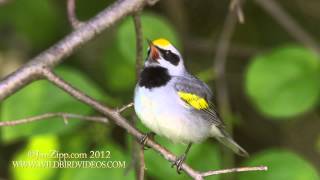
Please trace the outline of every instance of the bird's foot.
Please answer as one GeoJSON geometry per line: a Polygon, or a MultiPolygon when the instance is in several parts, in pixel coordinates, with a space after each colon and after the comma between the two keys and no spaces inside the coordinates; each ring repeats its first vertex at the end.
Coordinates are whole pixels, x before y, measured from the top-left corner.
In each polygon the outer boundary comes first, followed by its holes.
{"type": "Polygon", "coordinates": [[[151,148],[146,145],[148,139],[152,139],[153,141],[155,134],[154,132],[149,132],[145,134],[144,135],[139,141],[139,143],[143,146],[144,150],[148,150],[146,149],[151,148]]]}
{"type": "Polygon", "coordinates": [[[184,154],[180,156],[173,162],[171,167],[172,167],[176,166],[177,170],[177,173],[180,174],[182,169],[182,165],[184,162],[186,158],[186,154],[184,154]]]}

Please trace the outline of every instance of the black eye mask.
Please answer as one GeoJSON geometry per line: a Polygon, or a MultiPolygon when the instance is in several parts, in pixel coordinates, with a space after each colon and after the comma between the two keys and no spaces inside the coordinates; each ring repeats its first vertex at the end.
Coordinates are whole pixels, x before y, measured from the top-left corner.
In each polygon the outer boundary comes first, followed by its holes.
{"type": "Polygon", "coordinates": [[[157,47],[158,50],[160,51],[161,55],[164,59],[165,60],[176,66],[179,64],[180,59],[178,55],[174,53],[169,50],[165,50],[157,47]]]}

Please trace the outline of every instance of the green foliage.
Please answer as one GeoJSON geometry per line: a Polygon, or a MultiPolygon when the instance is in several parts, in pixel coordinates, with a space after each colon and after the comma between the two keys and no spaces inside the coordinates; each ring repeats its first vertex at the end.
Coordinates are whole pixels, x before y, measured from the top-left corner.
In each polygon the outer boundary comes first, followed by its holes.
{"type": "MultiPolygon", "coordinates": [[[[107,49],[106,54],[104,57],[106,73],[106,81],[108,89],[118,93],[123,93],[124,91],[133,90],[135,83],[135,70],[136,50],[136,46],[135,33],[133,21],[131,17],[128,17],[119,27],[114,44],[115,45],[107,49]]],[[[177,36],[172,26],[163,18],[159,16],[150,13],[146,13],[141,16],[142,27],[144,42],[143,55],[147,54],[147,47],[148,47],[146,39],[166,38],[179,47],[177,36]]]]}
{"type": "Polygon", "coordinates": [[[315,147],[318,153],[320,154],[320,135],[319,135],[316,142],[315,147]]]}
{"type": "Polygon", "coordinates": [[[309,50],[296,46],[289,46],[276,49],[271,52],[255,57],[250,65],[246,75],[246,89],[248,94],[261,112],[268,116],[280,118],[295,116],[311,109],[316,103],[318,99],[320,90],[319,75],[319,57],[309,50]]]}
{"type": "Polygon", "coordinates": [[[131,63],[130,63],[125,59],[123,54],[121,53],[117,47],[112,47],[106,51],[105,62],[105,66],[106,87],[110,90],[117,93],[123,93],[134,88],[135,82],[135,65],[131,63]]]}
{"type": "MultiPolygon", "coordinates": [[[[59,143],[56,137],[51,135],[47,135],[43,136],[34,136],[30,138],[28,144],[14,156],[13,161],[32,162],[42,162],[51,160],[53,160],[45,157],[36,157],[28,156],[28,153],[33,152],[38,152],[44,154],[49,154],[53,150],[58,150],[59,148],[59,143]]],[[[54,173],[59,169],[49,168],[34,168],[30,167],[26,168],[24,167],[14,168],[13,165],[10,168],[11,173],[15,180],[39,180],[48,179],[54,175],[54,173]]]]}
{"type": "Polygon", "coordinates": [[[16,30],[18,35],[22,38],[25,38],[28,42],[32,42],[33,46],[40,47],[49,43],[57,34],[57,30],[62,29],[58,27],[60,26],[59,21],[61,21],[60,14],[56,5],[54,1],[46,0],[37,0],[29,1],[25,0],[15,1],[8,3],[9,5],[4,7],[0,7],[0,21],[5,22],[11,26],[16,30]],[[34,26],[36,24],[39,26],[34,26]]]}
{"type": "MultiPolygon", "coordinates": [[[[206,141],[200,144],[193,144],[186,159],[186,163],[192,166],[195,170],[203,171],[221,168],[221,160],[218,146],[216,144],[212,144],[210,141],[206,141]]],[[[168,179],[178,180],[181,179],[188,179],[189,177],[184,173],[180,174],[180,175],[176,173],[176,168],[171,168],[171,163],[166,160],[159,154],[152,150],[144,150],[145,158],[145,163],[146,169],[145,173],[149,176],[154,177],[157,179],[163,179],[164,175],[168,179]]],[[[183,154],[187,148],[186,144],[173,143],[173,142],[163,137],[156,135],[155,137],[155,141],[165,147],[173,153],[178,156],[183,154]]],[[[141,122],[142,121],[137,121],[136,127],[143,132],[150,132],[150,130],[145,127],[141,122]]],[[[205,179],[211,180],[215,180],[219,179],[220,175],[211,176],[205,179]]],[[[128,143],[129,145],[132,139],[131,135],[128,135],[128,143]]]]}
{"type": "Polygon", "coordinates": [[[244,163],[244,166],[251,166],[264,165],[268,166],[268,171],[263,172],[259,171],[255,172],[247,172],[238,174],[240,180],[256,179],[261,180],[289,180],[287,179],[294,180],[319,180],[319,176],[315,168],[308,162],[296,154],[288,151],[282,150],[272,149],[274,150],[268,150],[252,156],[248,161],[244,163]]]}
{"type": "MultiPolygon", "coordinates": [[[[8,120],[13,120],[41,114],[49,112],[67,112],[83,114],[87,114],[91,112],[91,108],[79,102],[67,94],[48,82],[43,81],[39,81],[33,83],[10,97],[3,103],[2,107],[1,120],[5,121],[8,120]]],[[[20,138],[38,134],[56,133],[60,133],[73,128],[75,125],[80,123],[80,121],[71,120],[66,126],[61,118],[51,118],[49,119],[18,126],[10,127],[2,127],[2,139],[6,142],[10,142],[20,138]]],[[[76,87],[84,91],[90,95],[99,99],[102,99],[103,93],[88,79],[79,71],[69,68],[64,67],[57,70],[57,73],[63,77],[67,81],[71,83],[76,87]]]]}
{"type": "MultiPolygon", "coordinates": [[[[167,21],[167,20],[160,16],[148,13],[144,13],[141,17],[142,28],[144,41],[144,56],[147,52],[148,45],[146,40],[148,39],[152,40],[160,38],[165,38],[169,40],[173,44],[178,47],[179,47],[177,36],[173,28],[167,21]]],[[[135,54],[136,56],[135,45],[136,42],[135,37],[135,33],[133,20],[130,18],[123,22],[119,28],[117,35],[117,39],[119,50],[123,54],[125,58],[133,64],[135,63],[135,54]]]]}
{"type": "MultiPolygon", "coordinates": [[[[194,144],[191,148],[186,160],[187,163],[197,170],[202,171],[210,170],[215,169],[220,169],[220,159],[218,150],[217,146],[214,145],[208,142],[205,142],[201,144],[194,144]]],[[[171,163],[166,160],[160,155],[152,151],[145,151],[145,157],[146,169],[147,167],[146,173],[158,179],[163,179],[164,175],[169,179],[186,179],[189,177],[184,173],[179,175],[176,171],[176,167],[172,168],[171,163]]],[[[178,156],[183,154],[187,147],[187,145],[175,144],[170,141],[166,140],[163,138],[157,138],[157,142],[158,142],[167,148],[178,156]]],[[[219,175],[215,176],[209,177],[205,179],[210,179],[215,180],[219,179],[219,175]]]]}

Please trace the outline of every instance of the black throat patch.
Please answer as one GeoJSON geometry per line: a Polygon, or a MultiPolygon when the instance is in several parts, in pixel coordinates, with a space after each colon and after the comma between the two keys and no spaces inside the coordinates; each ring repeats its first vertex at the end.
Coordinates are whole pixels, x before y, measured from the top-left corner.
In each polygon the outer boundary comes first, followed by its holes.
{"type": "Polygon", "coordinates": [[[162,67],[146,67],[141,73],[140,75],[139,86],[144,87],[150,89],[157,87],[160,87],[165,85],[169,82],[171,78],[168,73],[167,69],[162,67]]]}

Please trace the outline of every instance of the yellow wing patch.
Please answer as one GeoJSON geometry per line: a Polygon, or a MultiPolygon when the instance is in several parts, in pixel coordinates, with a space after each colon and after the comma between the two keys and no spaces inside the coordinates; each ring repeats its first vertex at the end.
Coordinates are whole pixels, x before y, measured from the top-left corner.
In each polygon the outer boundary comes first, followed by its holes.
{"type": "Polygon", "coordinates": [[[210,106],[209,105],[205,99],[197,95],[190,93],[179,91],[178,93],[179,97],[190,105],[194,108],[198,110],[206,109],[210,106]]]}
{"type": "Polygon", "coordinates": [[[152,42],[154,45],[161,47],[165,47],[170,45],[171,44],[168,40],[161,38],[159,39],[157,39],[152,42]]]}

